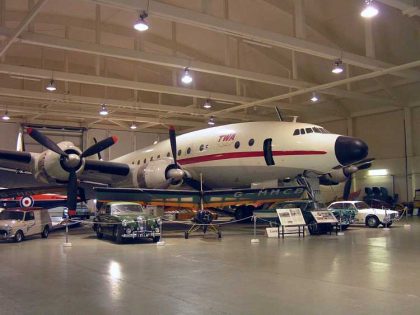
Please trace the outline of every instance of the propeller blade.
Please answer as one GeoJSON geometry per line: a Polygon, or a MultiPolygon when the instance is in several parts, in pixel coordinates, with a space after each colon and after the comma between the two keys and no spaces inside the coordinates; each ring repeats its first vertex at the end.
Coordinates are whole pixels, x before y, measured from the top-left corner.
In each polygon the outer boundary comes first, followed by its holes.
{"type": "Polygon", "coordinates": [[[77,195],[78,191],[77,182],[77,178],[76,171],[72,169],[69,173],[69,178],[67,186],[67,206],[70,214],[70,210],[76,210],[77,204],[77,195]]]}
{"type": "Polygon", "coordinates": [[[367,163],[359,165],[358,167],[357,165],[358,170],[362,170],[370,168],[372,165],[372,163],[371,162],[367,162],[367,163]]]}
{"type": "Polygon", "coordinates": [[[46,136],[37,130],[32,128],[27,128],[27,132],[29,136],[30,136],[36,141],[40,144],[52,151],[62,156],[64,156],[68,157],[68,154],[63,151],[58,145],[46,136]]]}
{"type": "MultiPolygon", "coordinates": [[[[100,152],[97,153],[98,157],[99,158],[97,159],[102,161],[102,157],[100,152]]],[[[95,144],[98,143],[97,139],[94,137],[93,139],[95,144]]]]}
{"type": "Polygon", "coordinates": [[[172,125],[169,129],[169,136],[171,148],[172,154],[174,160],[174,164],[177,165],[177,151],[176,136],[175,129],[172,125]]]}
{"type": "Polygon", "coordinates": [[[366,158],[358,162],[353,164],[354,165],[358,166],[358,165],[362,164],[369,163],[375,160],[375,158],[366,158]]]}
{"type": "Polygon", "coordinates": [[[112,136],[94,144],[85,150],[81,155],[82,159],[84,157],[88,157],[97,154],[102,151],[106,149],[116,143],[117,143],[118,139],[116,136],[112,136]]]}
{"type": "Polygon", "coordinates": [[[352,182],[352,176],[350,176],[347,180],[344,187],[343,192],[343,198],[344,200],[348,200],[350,193],[352,182]]]}

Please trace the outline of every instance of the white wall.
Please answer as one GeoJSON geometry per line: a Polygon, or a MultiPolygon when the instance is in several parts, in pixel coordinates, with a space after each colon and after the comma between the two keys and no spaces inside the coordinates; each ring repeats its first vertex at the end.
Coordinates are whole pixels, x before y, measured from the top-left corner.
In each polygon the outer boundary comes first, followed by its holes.
{"type": "MultiPolygon", "coordinates": [[[[389,173],[393,179],[393,184],[394,192],[399,194],[400,201],[407,201],[407,181],[408,183],[408,201],[413,199],[414,189],[420,189],[420,107],[411,109],[411,118],[407,125],[411,124],[412,129],[411,136],[407,138],[407,147],[409,147],[411,138],[412,156],[408,155],[408,174],[406,179],[405,162],[406,164],[405,153],[404,116],[404,111],[400,110],[384,113],[353,118],[352,123],[353,136],[358,137],[366,141],[369,146],[369,157],[373,157],[376,159],[370,169],[388,169],[389,173]]],[[[362,189],[363,192],[365,186],[375,186],[384,179],[368,177],[366,171],[361,171],[356,174],[356,184],[354,190],[362,189]]],[[[330,131],[342,134],[346,134],[348,127],[348,120],[339,120],[321,124],[330,131]]],[[[341,190],[336,189],[337,195],[341,195],[341,190]]],[[[332,194],[331,191],[327,191],[328,196],[332,194]]],[[[389,182],[385,187],[390,186],[389,182]]]]}

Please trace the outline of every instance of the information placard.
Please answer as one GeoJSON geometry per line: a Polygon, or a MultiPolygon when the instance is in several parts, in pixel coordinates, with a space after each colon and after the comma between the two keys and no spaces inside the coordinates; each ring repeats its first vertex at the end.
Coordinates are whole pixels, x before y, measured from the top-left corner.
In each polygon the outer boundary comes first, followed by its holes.
{"type": "Polygon", "coordinates": [[[290,208],[288,209],[278,209],[276,210],[282,226],[304,225],[306,225],[300,208],[290,208]]]}
{"type": "Polygon", "coordinates": [[[319,211],[312,211],[311,213],[317,223],[336,223],[338,222],[336,218],[332,212],[328,210],[321,210],[319,211]]]}

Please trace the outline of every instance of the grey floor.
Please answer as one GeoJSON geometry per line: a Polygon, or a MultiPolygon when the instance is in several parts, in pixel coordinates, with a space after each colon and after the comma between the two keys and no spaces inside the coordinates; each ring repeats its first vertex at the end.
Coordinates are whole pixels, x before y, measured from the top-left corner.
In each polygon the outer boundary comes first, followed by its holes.
{"type": "Polygon", "coordinates": [[[72,248],[62,248],[64,237],[63,231],[52,233],[49,239],[34,238],[19,244],[0,242],[0,314],[227,314],[420,314],[420,218],[410,218],[411,229],[405,229],[401,222],[387,231],[380,229],[352,228],[342,236],[323,236],[301,239],[291,237],[284,240],[268,239],[260,235],[261,244],[251,245],[250,226],[227,228],[223,239],[193,237],[187,240],[173,236],[166,238],[167,246],[159,247],[149,242],[132,242],[118,246],[107,240],[97,240],[88,228],[75,228],[71,230],[72,248]]]}

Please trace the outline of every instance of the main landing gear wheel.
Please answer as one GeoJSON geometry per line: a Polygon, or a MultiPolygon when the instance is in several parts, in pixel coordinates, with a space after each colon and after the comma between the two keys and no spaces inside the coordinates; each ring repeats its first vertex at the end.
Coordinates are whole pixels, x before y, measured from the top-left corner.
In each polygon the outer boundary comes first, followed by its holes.
{"type": "Polygon", "coordinates": [[[186,231],[184,234],[185,239],[188,239],[189,237],[189,233],[186,231]]]}
{"type": "Polygon", "coordinates": [[[218,234],[218,238],[221,239],[222,238],[222,234],[219,230],[218,234]]]}

